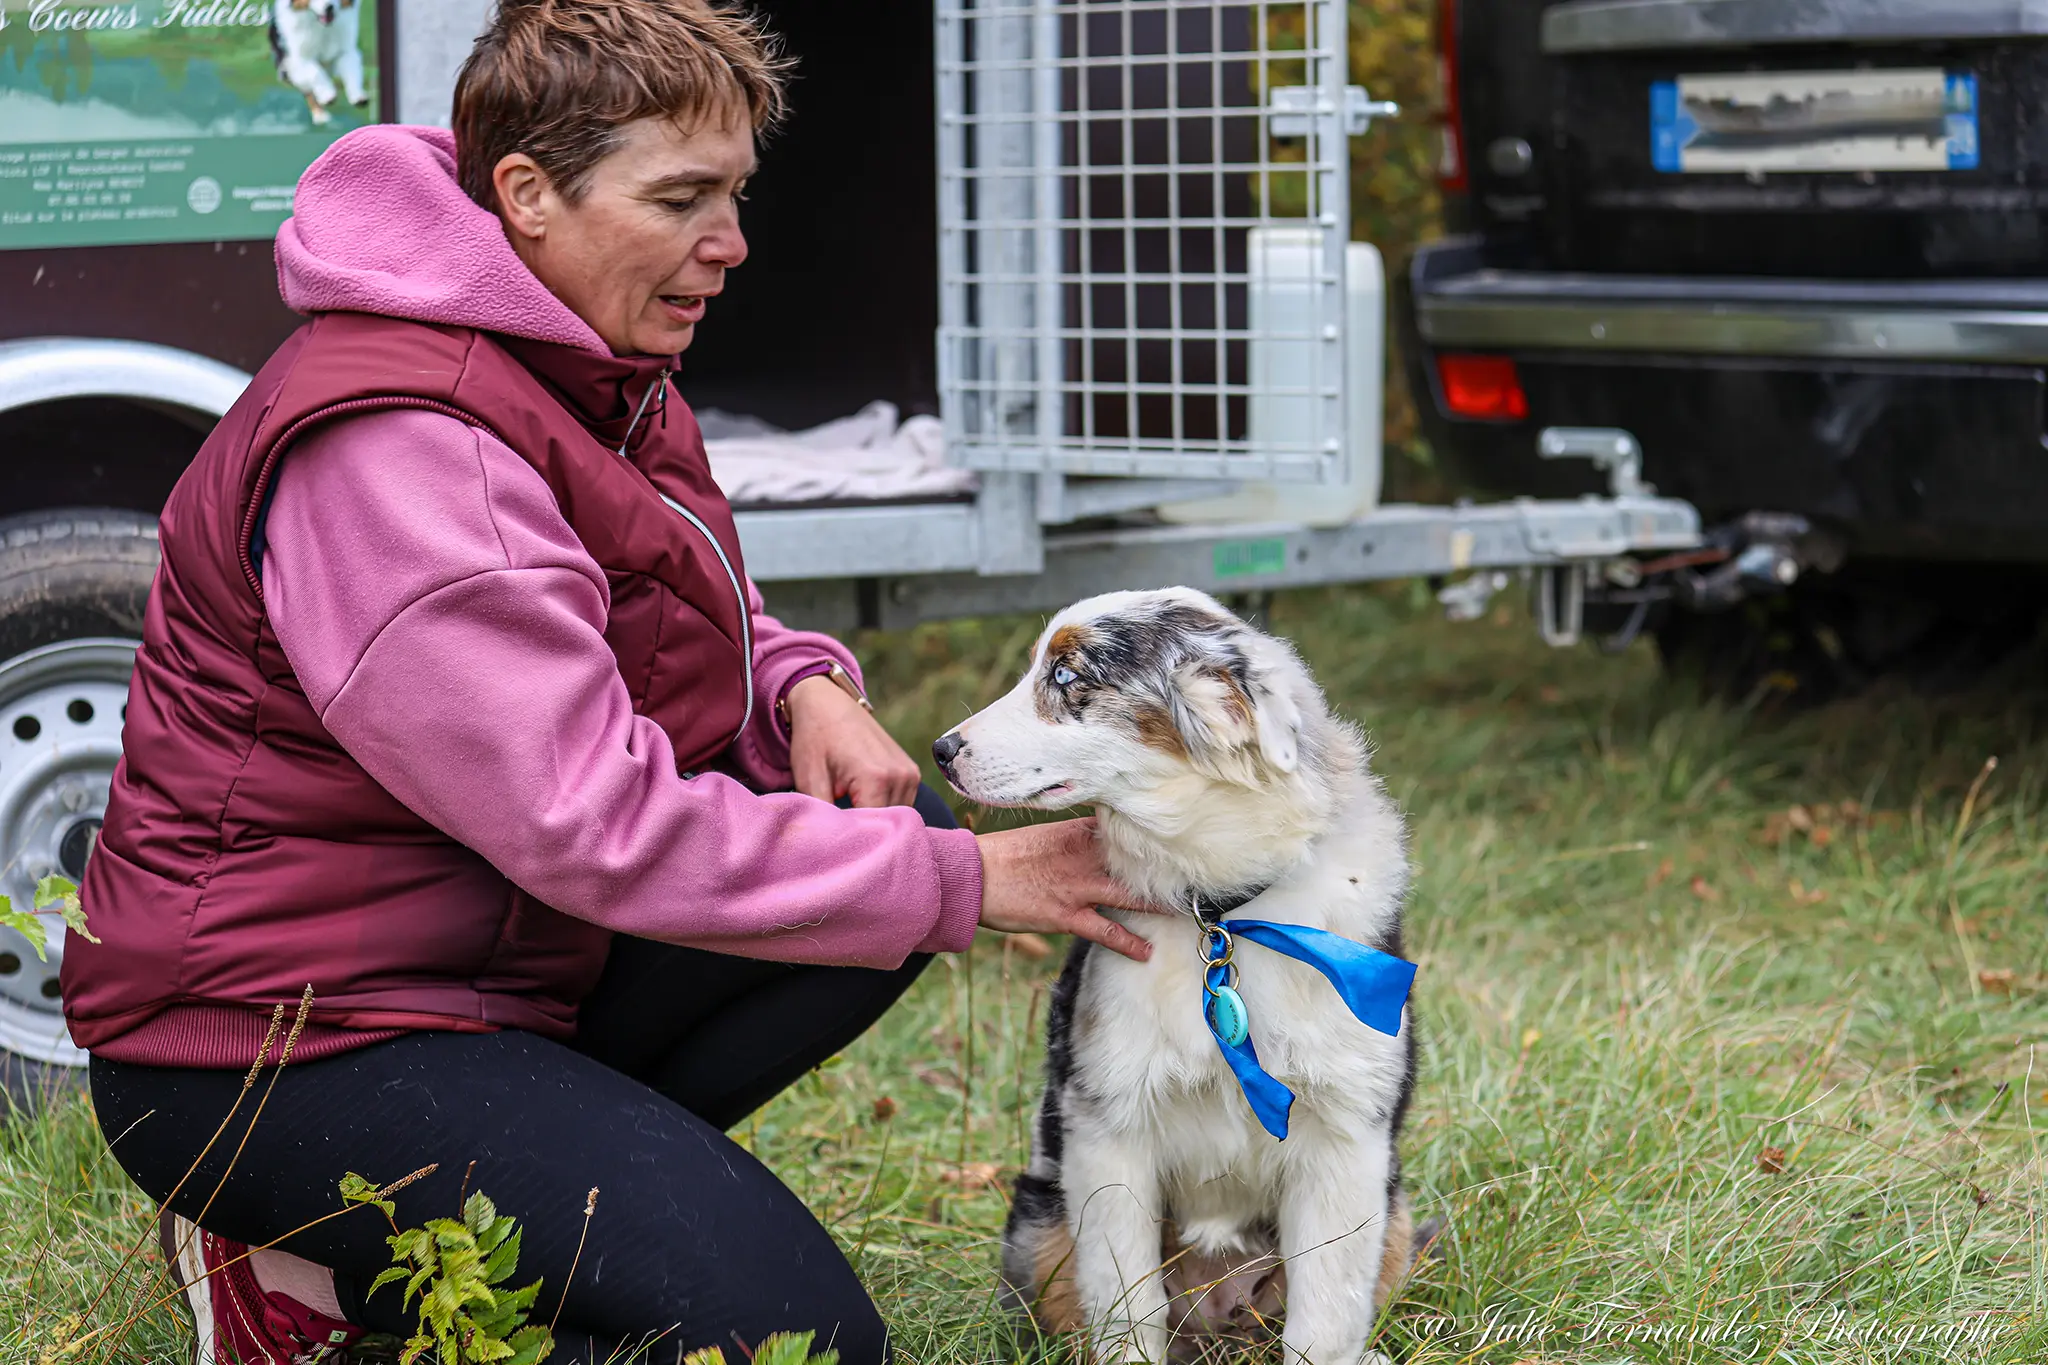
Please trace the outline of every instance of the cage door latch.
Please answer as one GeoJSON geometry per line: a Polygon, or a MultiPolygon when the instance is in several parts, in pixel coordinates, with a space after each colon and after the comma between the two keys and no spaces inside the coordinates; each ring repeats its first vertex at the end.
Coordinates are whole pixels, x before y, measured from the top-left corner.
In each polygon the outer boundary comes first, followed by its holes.
{"type": "MultiPolygon", "coordinates": [[[[1310,135],[1312,119],[1334,112],[1318,101],[1323,91],[1318,87],[1290,86],[1271,89],[1272,102],[1268,110],[1271,135],[1281,138],[1305,138],[1310,135]]],[[[1346,136],[1357,136],[1366,132],[1375,119],[1397,117],[1401,108],[1396,102],[1372,100],[1365,86],[1350,85],[1345,87],[1343,116],[1346,136]]]]}

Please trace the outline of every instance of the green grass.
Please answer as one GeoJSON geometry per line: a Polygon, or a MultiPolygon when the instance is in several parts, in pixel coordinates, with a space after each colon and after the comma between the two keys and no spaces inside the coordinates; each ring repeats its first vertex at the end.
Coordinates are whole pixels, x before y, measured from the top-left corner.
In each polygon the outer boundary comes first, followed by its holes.
{"type": "MultiPolygon", "coordinates": [[[[2038,691],[2039,656],[1968,698],[1883,695],[1789,718],[1700,703],[1640,649],[1618,659],[1542,649],[1518,611],[1450,627],[1407,590],[1310,593],[1276,602],[1271,624],[1297,640],[1338,706],[1372,732],[1379,768],[1410,815],[1419,877],[1409,912],[1424,1056],[1403,1157],[1420,1204],[1449,1218],[1445,1261],[1426,1267],[1384,1317],[1381,1346],[1412,1362],[2041,1361],[2048,1358],[2048,1252],[2040,1235],[2048,1125],[2048,695],[2038,691]],[[1535,1335],[1487,1342],[1488,1321],[1535,1335]]],[[[875,1032],[761,1113],[741,1135],[810,1201],[855,1255],[915,1365],[1013,1358],[1017,1352],[990,1294],[1007,1178],[1022,1157],[1039,1061],[1038,1031],[1055,959],[1032,960],[985,935],[969,959],[942,961],[875,1032]]],[[[146,1212],[102,1154],[83,1108],[72,1105],[0,1137],[1,1327],[15,1340],[83,1307],[146,1212]]],[[[912,750],[1009,684],[1038,623],[996,620],[939,626],[862,642],[887,719],[912,750]]],[[[168,1314],[140,1325],[119,1358],[178,1360],[168,1314]]]]}

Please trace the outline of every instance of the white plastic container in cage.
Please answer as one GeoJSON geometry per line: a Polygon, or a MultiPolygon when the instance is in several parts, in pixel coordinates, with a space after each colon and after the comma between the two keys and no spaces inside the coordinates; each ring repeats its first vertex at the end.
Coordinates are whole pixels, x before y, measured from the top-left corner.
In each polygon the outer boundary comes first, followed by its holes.
{"type": "MultiPolygon", "coordinates": [[[[1346,314],[1349,475],[1339,484],[1248,482],[1234,495],[1160,506],[1161,518],[1178,523],[1285,521],[1321,526],[1338,525],[1368,514],[1377,506],[1381,490],[1385,344],[1385,273],[1380,251],[1369,243],[1350,243],[1347,255],[1348,309],[1346,314]]],[[[1304,444],[1314,441],[1313,400],[1268,391],[1298,384],[1309,369],[1315,313],[1314,279],[1322,261],[1323,235],[1310,226],[1253,228],[1248,246],[1251,397],[1248,406],[1249,439],[1255,444],[1304,444]]]]}

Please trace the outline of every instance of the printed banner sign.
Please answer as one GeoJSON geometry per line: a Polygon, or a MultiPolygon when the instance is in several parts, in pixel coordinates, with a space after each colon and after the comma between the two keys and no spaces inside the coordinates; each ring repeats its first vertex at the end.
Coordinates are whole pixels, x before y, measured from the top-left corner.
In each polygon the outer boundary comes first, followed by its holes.
{"type": "Polygon", "coordinates": [[[1657,170],[1669,173],[1953,171],[1976,169],[1980,157],[1977,82],[1973,73],[1915,69],[1689,75],[1651,85],[1652,161],[1657,170]]]}
{"type": "Polygon", "coordinates": [[[0,249],[271,238],[289,213],[299,175],[335,138],[378,117],[377,0],[0,0],[0,249]]]}

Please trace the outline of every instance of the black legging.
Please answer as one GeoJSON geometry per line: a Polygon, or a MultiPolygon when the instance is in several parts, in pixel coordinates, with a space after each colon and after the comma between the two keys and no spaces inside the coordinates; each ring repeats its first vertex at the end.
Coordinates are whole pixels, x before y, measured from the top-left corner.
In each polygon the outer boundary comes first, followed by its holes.
{"type": "MultiPolygon", "coordinates": [[[[172,1205],[190,1218],[211,1198],[207,1228],[253,1246],[338,1209],[337,1183],[350,1170],[382,1183],[434,1162],[438,1171],[395,1195],[401,1228],[455,1213],[465,1178],[524,1226],[517,1283],[544,1280],[534,1318],[548,1321],[568,1281],[554,1361],[593,1363],[658,1335],[657,1360],[704,1345],[751,1346],[775,1331],[814,1331],[850,1365],[887,1360],[886,1328],[834,1241],[791,1190],[722,1132],[856,1038],[898,999],[930,959],[916,956],[895,972],[772,964],[619,937],[572,1048],[515,1030],[481,1035],[424,1032],[284,1070],[254,1130],[245,1128],[253,1096],[172,1205]],[[590,1187],[601,1190],[579,1266],[569,1279],[590,1187]],[[212,1194],[247,1131],[247,1141],[217,1197],[212,1194]]],[[[90,1075],[99,1122],[123,1167],[144,1191],[161,1201],[180,1180],[239,1094],[243,1073],[140,1066],[93,1058],[90,1075]]],[[[334,1269],[345,1316],[383,1332],[411,1331],[396,1285],[365,1299],[361,1291],[390,1261],[385,1220],[364,1209],[294,1236],[280,1248],[334,1269]]],[[[951,826],[951,815],[936,794],[921,788],[916,806],[930,825],[951,826]]]]}

